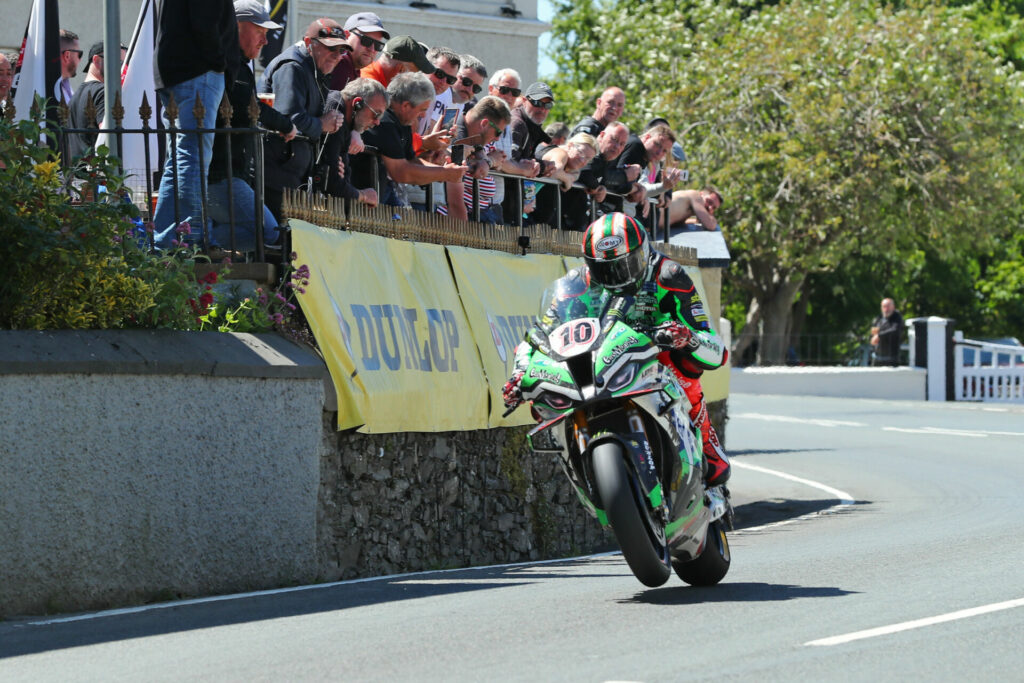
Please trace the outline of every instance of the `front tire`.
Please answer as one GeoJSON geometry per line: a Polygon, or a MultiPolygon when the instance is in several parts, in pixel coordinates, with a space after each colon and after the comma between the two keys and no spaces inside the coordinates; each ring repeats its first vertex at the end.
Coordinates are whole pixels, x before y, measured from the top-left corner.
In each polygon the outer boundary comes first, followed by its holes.
{"type": "Polygon", "coordinates": [[[609,521],[626,561],[637,579],[647,586],[656,587],[665,583],[671,573],[665,545],[663,531],[649,513],[648,504],[637,483],[627,470],[622,446],[615,442],[606,442],[595,447],[592,457],[596,486],[609,521]]]}
{"type": "Polygon", "coordinates": [[[702,552],[696,559],[684,562],[673,559],[672,566],[678,576],[686,583],[696,586],[710,586],[719,583],[728,572],[731,562],[731,556],[723,519],[718,519],[709,524],[706,534],[705,544],[702,552]]]}

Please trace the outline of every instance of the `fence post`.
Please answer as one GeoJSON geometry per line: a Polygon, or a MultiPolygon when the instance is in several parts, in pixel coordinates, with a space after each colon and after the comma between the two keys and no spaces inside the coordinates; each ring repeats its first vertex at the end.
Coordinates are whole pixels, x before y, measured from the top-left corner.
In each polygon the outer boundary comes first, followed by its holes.
{"type": "Polygon", "coordinates": [[[927,369],[926,390],[926,400],[935,401],[947,401],[954,400],[954,375],[953,330],[954,320],[932,316],[909,319],[905,322],[907,326],[910,351],[910,365],[927,369]]]}

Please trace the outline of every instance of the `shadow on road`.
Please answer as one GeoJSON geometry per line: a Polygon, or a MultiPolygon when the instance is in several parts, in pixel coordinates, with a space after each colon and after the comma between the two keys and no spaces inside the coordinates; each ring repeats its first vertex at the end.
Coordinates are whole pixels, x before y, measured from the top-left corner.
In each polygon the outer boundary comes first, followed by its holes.
{"type": "Polygon", "coordinates": [[[619,600],[620,603],[637,603],[661,605],[682,605],[719,602],[764,602],[781,601],[804,598],[832,598],[857,593],[835,587],[818,587],[752,582],[724,583],[709,587],[679,586],[646,590],[628,599],[619,600]]]}
{"type": "MultiPolygon", "coordinates": [[[[740,505],[734,507],[734,526],[736,530],[773,523],[823,511],[834,507],[838,502],[836,498],[830,498],[813,500],[793,499],[782,499],[781,498],[757,501],[740,505]]],[[[870,501],[855,501],[854,505],[870,505],[870,501]]]]}
{"type": "Polygon", "coordinates": [[[87,619],[50,623],[44,618],[0,623],[0,659],[49,651],[207,628],[342,610],[399,601],[525,585],[548,579],[622,576],[609,565],[622,565],[621,558],[577,558],[543,565],[479,568],[390,577],[353,583],[325,584],[292,591],[183,604],[170,603],[153,605],[144,611],[125,614],[116,612],[94,615],[87,619]]]}
{"type": "Polygon", "coordinates": [[[789,453],[816,452],[826,452],[836,450],[834,449],[813,448],[801,449],[728,449],[727,453],[730,458],[741,456],[771,455],[789,453]]]}

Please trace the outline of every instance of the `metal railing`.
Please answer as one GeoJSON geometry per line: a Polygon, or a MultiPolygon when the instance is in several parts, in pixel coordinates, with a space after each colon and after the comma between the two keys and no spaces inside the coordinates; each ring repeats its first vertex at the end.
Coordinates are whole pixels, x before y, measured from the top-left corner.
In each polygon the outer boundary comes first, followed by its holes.
{"type": "MultiPolygon", "coordinates": [[[[66,170],[78,161],[70,154],[70,135],[106,135],[117,140],[116,149],[123,150],[125,140],[140,136],[143,149],[144,168],[122,168],[122,159],[117,160],[120,171],[127,173],[126,185],[132,193],[132,200],[139,209],[144,221],[152,223],[156,199],[154,175],[162,176],[166,157],[172,159],[173,186],[178,186],[177,134],[196,135],[211,134],[224,136],[226,146],[225,173],[229,222],[229,243],[226,248],[237,254],[234,179],[232,159],[232,141],[235,136],[253,136],[255,156],[251,165],[253,172],[255,238],[254,253],[256,261],[264,261],[263,135],[269,132],[258,126],[259,109],[254,96],[247,110],[250,126],[245,128],[233,128],[230,124],[234,111],[225,94],[218,109],[218,117],[225,125],[213,128],[180,128],[158,121],[156,126],[150,124],[154,112],[144,92],[138,112],[142,127],[126,129],[123,125],[125,113],[119,94],[112,110],[114,120],[112,128],[101,130],[95,127],[75,128],[69,126],[70,111],[63,99],[57,109],[61,125],[58,143],[62,165],[66,170]],[[150,135],[166,136],[169,146],[157,142],[154,150],[150,135]]],[[[202,251],[210,251],[208,178],[200,172],[200,197],[201,215],[197,217],[183,216],[178,191],[171,191],[175,227],[187,219],[201,220],[202,251]]],[[[166,108],[167,116],[172,122],[177,119],[179,109],[172,96],[166,108]]],[[[191,110],[197,119],[202,119],[206,111],[198,97],[191,110]]],[[[97,113],[91,99],[85,107],[86,119],[95,122],[97,113]]],[[[198,146],[200,168],[205,165],[203,145],[198,146]]],[[[150,235],[150,247],[155,249],[154,236],[150,235]]],[[[157,231],[170,226],[153,226],[157,231]]]]}
{"type": "Polygon", "coordinates": [[[993,402],[1024,402],[1024,347],[992,343],[964,338],[962,331],[956,331],[953,338],[954,354],[954,400],[993,402]]]}

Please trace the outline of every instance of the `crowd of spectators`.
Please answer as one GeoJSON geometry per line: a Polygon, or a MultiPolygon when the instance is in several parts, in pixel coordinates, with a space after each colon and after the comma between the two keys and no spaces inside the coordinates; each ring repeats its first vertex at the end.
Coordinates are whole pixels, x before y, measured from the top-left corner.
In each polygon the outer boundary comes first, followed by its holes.
{"type": "MultiPolygon", "coordinates": [[[[547,121],[556,97],[546,82],[524,84],[516,70],[440,45],[428,46],[407,35],[392,36],[378,15],[364,10],[340,22],[324,16],[308,24],[301,41],[280,51],[257,79],[247,65],[258,57],[270,31],[279,29],[260,0],[165,0],[157,28],[154,73],[166,125],[180,129],[249,128],[251,103],[257,99],[263,139],[262,173],[254,139],[213,132],[182,132],[169,139],[153,217],[157,245],[166,246],[183,235],[181,223],[190,222],[189,242],[201,242],[200,215],[207,221],[207,236],[215,246],[230,241],[245,250],[253,250],[259,193],[264,198],[264,242],[273,244],[283,221],[282,204],[285,190],[302,189],[372,205],[404,206],[492,224],[549,223],[580,231],[604,212],[623,211],[647,223],[653,207],[665,209],[672,223],[715,231],[714,213],[723,201],[718,190],[677,188],[688,176],[669,161],[685,158],[667,119],[653,119],[643,130],[632,131],[620,121],[628,103],[621,87],[608,87],[596,98],[594,112],[574,124],[547,121]],[[218,122],[218,106],[224,96],[232,107],[232,120],[218,122]]],[[[53,94],[70,102],[71,128],[95,128],[103,114],[103,43],[91,47],[85,67],[87,78],[75,94],[69,85],[82,57],[75,34],[62,30],[62,75],[53,94]]],[[[79,156],[94,144],[95,136],[75,134],[69,152],[79,156]]],[[[9,90],[10,62],[0,55],[0,102],[9,90]]]]}

